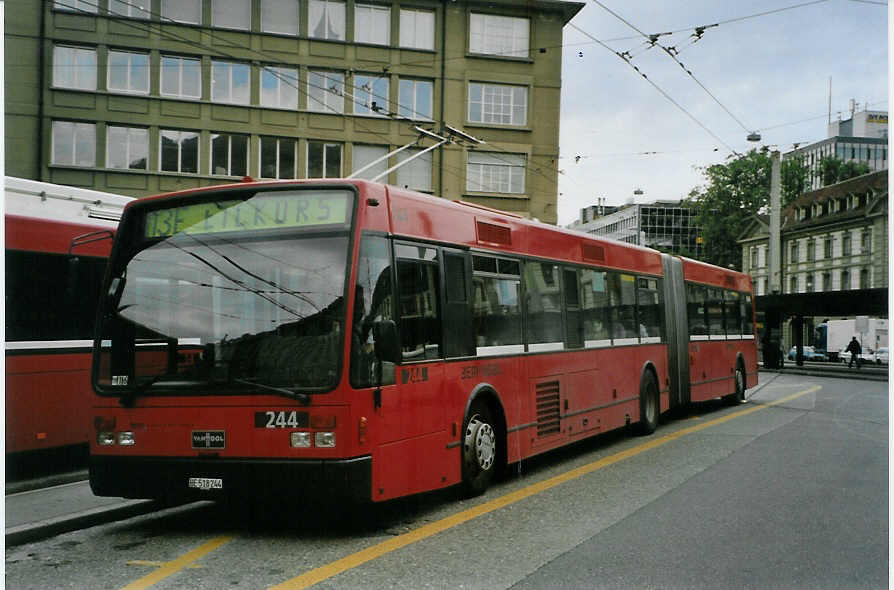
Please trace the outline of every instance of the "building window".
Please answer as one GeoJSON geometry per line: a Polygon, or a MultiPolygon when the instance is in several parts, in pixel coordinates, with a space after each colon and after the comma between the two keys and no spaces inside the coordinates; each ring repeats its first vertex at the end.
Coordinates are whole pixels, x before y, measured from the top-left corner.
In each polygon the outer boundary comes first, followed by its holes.
{"type": "Polygon", "coordinates": [[[831,273],[825,271],[822,275],[822,290],[825,292],[831,290],[831,273]]]}
{"type": "MultiPolygon", "coordinates": [[[[420,191],[432,191],[432,152],[429,151],[404,164],[400,167],[396,169],[396,185],[420,191]]],[[[397,158],[398,162],[403,162],[423,151],[419,149],[409,149],[397,154],[397,158]]]]}
{"type": "Polygon", "coordinates": [[[390,45],[390,37],[391,13],[389,7],[372,5],[355,4],[354,42],[359,43],[366,43],[380,45],[390,45]]]}
{"type": "Polygon", "coordinates": [[[424,80],[400,79],[399,83],[398,114],[402,117],[413,119],[431,119],[433,108],[433,82],[424,80]]]}
{"type": "Polygon", "coordinates": [[[792,241],[790,247],[790,263],[797,263],[799,255],[799,245],[797,241],[792,241]]]}
{"type": "Polygon", "coordinates": [[[202,0],[161,0],[161,20],[164,21],[168,20],[188,24],[201,24],[202,12],[202,0]]]}
{"type": "Polygon", "coordinates": [[[477,83],[469,83],[468,118],[470,122],[502,124],[503,125],[526,125],[527,98],[527,88],[523,86],[477,83]]]}
{"type": "Polygon", "coordinates": [[[472,13],[470,24],[470,52],[474,53],[513,57],[529,57],[529,19],[524,18],[472,13]]]}
{"type": "Polygon", "coordinates": [[[468,152],[467,175],[466,190],[472,192],[492,192],[521,194],[525,192],[525,172],[526,166],[525,155],[484,152],[468,152]]]}
{"type": "Polygon", "coordinates": [[[860,270],[860,289],[870,289],[869,274],[869,269],[865,268],[860,270]]]}
{"type": "Polygon", "coordinates": [[[807,262],[814,262],[816,258],[815,251],[816,250],[815,245],[815,239],[808,239],[807,244],[807,262]]]}
{"type": "Polygon", "coordinates": [[[66,10],[90,13],[97,13],[98,3],[94,0],[55,0],[54,3],[53,8],[59,10],[66,10]]]}
{"type": "Polygon", "coordinates": [[[262,106],[298,110],[298,69],[279,67],[266,66],[261,69],[261,86],[260,101],[262,106]]]}
{"type": "Polygon", "coordinates": [[[53,56],[53,83],[54,87],[88,90],[96,90],[97,82],[97,57],[95,48],[55,46],[53,56]]]}
{"type": "Polygon", "coordinates": [[[345,41],[345,3],[331,0],[309,0],[309,29],[308,33],[311,38],[345,41]]]}
{"type": "Polygon", "coordinates": [[[389,81],[388,77],[380,77],[365,75],[354,75],[353,109],[355,114],[382,116],[388,112],[389,81]]]}
{"type": "Polygon", "coordinates": [[[221,61],[212,61],[212,77],[211,100],[215,102],[238,104],[250,104],[250,68],[248,64],[221,61]]]}
{"type": "Polygon", "coordinates": [[[861,252],[864,254],[870,254],[870,241],[871,233],[868,229],[864,229],[861,233],[861,252]]]}
{"type": "Polygon", "coordinates": [[[215,27],[244,30],[250,30],[251,26],[251,0],[212,0],[211,25],[215,27]]]}
{"type": "Polygon", "coordinates": [[[248,135],[213,133],[210,135],[211,147],[211,168],[210,173],[214,175],[235,176],[245,176],[248,172],[248,135]]]}
{"type": "Polygon", "coordinates": [[[832,236],[827,236],[824,241],[824,258],[829,259],[833,258],[833,240],[832,236]]]}
{"type": "Polygon", "coordinates": [[[286,179],[295,178],[297,161],[296,140],[292,138],[282,138],[263,136],[260,139],[260,157],[261,163],[260,174],[263,178],[286,179]]]}
{"type": "Polygon", "coordinates": [[[160,90],[162,95],[175,97],[196,99],[201,98],[201,59],[170,56],[161,56],[161,79],[160,90]]]}
{"type": "Polygon", "coordinates": [[[844,231],[842,239],[842,256],[850,256],[852,252],[851,251],[851,236],[849,231],[844,231]]]}
{"type": "Polygon", "coordinates": [[[145,94],[149,92],[149,54],[115,51],[109,51],[108,64],[108,90],[112,91],[145,94]]]}
{"type": "Polygon", "coordinates": [[[328,143],[316,141],[308,141],[307,172],[307,178],[338,178],[342,176],[341,167],[342,145],[337,143],[328,143]]]}
{"type": "Polygon", "coordinates": [[[148,170],[149,135],[146,128],[132,128],[116,126],[107,126],[107,145],[106,168],[141,170],[148,170]]]}
{"type": "Polygon", "coordinates": [[[123,16],[141,19],[149,19],[151,15],[151,0],[109,0],[109,7],[108,11],[111,16],[123,16]]]}
{"type": "Polygon", "coordinates": [[[851,284],[849,271],[845,270],[842,270],[840,276],[840,290],[848,290],[851,288],[851,284]]]}
{"type": "Polygon", "coordinates": [[[63,121],[52,121],[52,164],[88,167],[95,166],[96,143],[95,123],[79,123],[63,121]]]}
{"type": "Polygon", "coordinates": [[[807,273],[806,278],[806,292],[810,293],[814,292],[814,277],[813,273],[807,273]]]}
{"type": "Polygon", "coordinates": [[[755,247],[750,247],[750,256],[751,260],[750,265],[752,269],[758,267],[758,249],[755,247]]]}
{"type": "MultiPolygon", "coordinates": [[[[365,145],[356,144],[353,146],[352,161],[352,171],[355,175],[357,171],[369,165],[373,162],[385,156],[389,150],[387,146],[365,145]]],[[[388,169],[388,163],[387,159],[383,159],[361,173],[356,175],[357,178],[371,180],[382,174],[388,169]]]]}
{"type": "Polygon", "coordinates": [[[434,49],[434,29],[435,17],[434,12],[425,10],[407,9],[400,9],[400,46],[406,48],[429,50],[434,49]]]}
{"type": "Polygon", "coordinates": [[[291,35],[297,35],[299,30],[299,14],[298,10],[299,4],[296,0],[261,0],[261,32],[291,35]]]}
{"type": "Polygon", "coordinates": [[[168,172],[191,173],[198,173],[199,147],[199,133],[190,131],[166,130],[160,130],[160,170],[168,172]]]}
{"type": "Polygon", "coordinates": [[[317,71],[309,71],[307,83],[308,87],[308,110],[335,113],[343,113],[344,109],[343,91],[344,87],[344,74],[340,73],[317,71]]]}
{"type": "Polygon", "coordinates": [[[798,291],[798,280],[797,276],[791,276],[790,279],[790,293],[797,293],[798,291]]]}

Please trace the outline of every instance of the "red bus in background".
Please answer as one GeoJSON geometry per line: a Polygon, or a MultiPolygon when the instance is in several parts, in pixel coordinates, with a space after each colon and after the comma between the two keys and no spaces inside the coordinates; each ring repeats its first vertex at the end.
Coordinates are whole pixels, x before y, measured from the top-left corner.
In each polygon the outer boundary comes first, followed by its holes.
{"type": "Polygon", "coordinates": [[[85,447],[88,442],[91,389],[89,371],[96,312],[106,259],[111,248],[113,233],[124,206],[132,198],[101,192],[10,177],[5,177],[5,357],[6,371],[5,394],[5,446],[7,454],[77,445],[85,447]]]}
{"type": "Polygon", "coordinates": [[[109,264],[99,321],[103,339],[94,343],[90,482],[95,494],[141,498],[219,498],[231,495],[343,496],[358,501],[379,501],[458,484],[471,494],[482,493],[501,466],[630,424],[646,435],[656,429],[662,411],[721,396],[736,404],[758,380],[751,281],[747,275],[643,248],[554,227],[507,213],[359,180],[309,180],[234,184],[163,195],[127,205],[109,264]]]}

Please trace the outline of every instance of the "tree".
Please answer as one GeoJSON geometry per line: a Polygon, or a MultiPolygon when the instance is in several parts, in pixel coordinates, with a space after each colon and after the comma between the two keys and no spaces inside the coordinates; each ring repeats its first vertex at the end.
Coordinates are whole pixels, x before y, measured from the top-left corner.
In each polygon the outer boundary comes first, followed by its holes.
{"type": "MultiPolygon", "coordinates": [[[[766,151],[752,150],[745,154],[730,158],[726,163],[712,165],[702,169],[707,184],[694,188],[687,199],[687,206],[695,210],[695,221],[701,229],[703,244],[702,260],[723,267],[739,269],[741,265],[741,247],[735,242],[756,214],[767,211],[769,203],[772,160],[766,151]]],[[[808,188],[808,171],[800,158],[781,162],[782,203],[784,207],[793,201],[808,188]]]]}
{"type": "Polygon", "coordinates": [[[853,178],[871,172],[868,164],[864,162],[857,162],[853,160],[844,161],[834,156],[826,156],[820,159],[820,173],[822,177],[823,186],[827,186],[853,178]]]}

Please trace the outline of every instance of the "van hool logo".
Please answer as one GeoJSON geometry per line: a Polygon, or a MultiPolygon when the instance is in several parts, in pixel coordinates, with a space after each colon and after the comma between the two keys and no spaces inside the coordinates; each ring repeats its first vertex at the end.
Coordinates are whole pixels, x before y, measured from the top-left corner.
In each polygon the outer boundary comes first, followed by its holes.
{"type": "Polygon", "coordinates": [[[221,449],[225,448],[225,431],[192,431],[192,448],[197,449],[221,449]]]}

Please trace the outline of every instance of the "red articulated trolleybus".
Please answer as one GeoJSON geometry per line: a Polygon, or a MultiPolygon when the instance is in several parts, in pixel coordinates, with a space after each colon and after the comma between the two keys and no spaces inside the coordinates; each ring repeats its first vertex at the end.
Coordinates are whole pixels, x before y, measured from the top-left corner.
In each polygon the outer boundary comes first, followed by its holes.
{"type": "Polygon", "coordinates": [[[5,443],[8,456],[23,452],[79,445],[85,450],[89,438],[92,391],[90,380],[90,363],[96,311],[106,260],[112,245],[112,237],[124,205],[133,198],[108,193],[5,176],[5,356],[6,370],[5,393],[5,443]]]}
{"type": "Polygon", "coordinates": [[[359,501],[380,501],[460,483],[470,495],[483,492],[500,466],[632,423],[646,434],[655,430],[661,411],[720,396],[736,402],[758,381],[751,279],[744,274],[535,222],[507,213],[360,180],[309,180],[234,184],[142,199],[126,207],[107,272],[94,351],[93,382],[95,392],[89,480],[96,495],[159,498],[276,494],[340,496],[359,501]]]}

